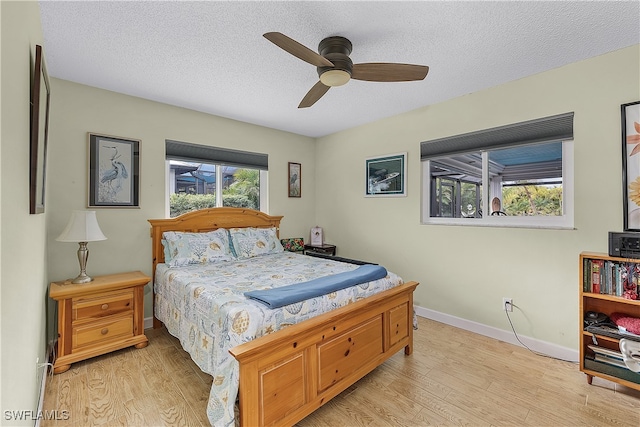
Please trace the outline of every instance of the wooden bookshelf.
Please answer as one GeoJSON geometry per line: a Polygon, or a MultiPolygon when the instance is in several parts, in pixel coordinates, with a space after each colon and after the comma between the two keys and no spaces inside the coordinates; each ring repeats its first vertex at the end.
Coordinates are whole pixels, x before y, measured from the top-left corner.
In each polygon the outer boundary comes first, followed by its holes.
{"type": "Polygon", "coordinates": [[[606,254],[589,252],[582,252],[580,256],[580,283],[580,317],[579,321],[580,327],[580,370],[586,374],[588,383],[591,384],[593,377],[599,377],[640,391],[640,373],[636,373],[627,369],[614,366],[594,360],[595,355],[589,344],[615,351],[619,351],[619,339],[602,335],[596,334],[594,343],[594,335],[584,329],[584,319],[587,312],[592,311],[604,314],[608,316],[615,312],[621,312],[633,317],[640,317],[640,300],[625,299],[621,295],[616,295],[615,274],[605,278],[605,273],[601,271],[601,292],[611,292],[609,293],[594,293],[589,285],[595,280],[592,276],[592,272],[588,267],[590,261],[598,260],[610,266],[615,265],[640,265],[640,259],[635,259],[611,257],[606,254]],[[605,280],[611,280],[610,284],[605,287],[605,280]]]}

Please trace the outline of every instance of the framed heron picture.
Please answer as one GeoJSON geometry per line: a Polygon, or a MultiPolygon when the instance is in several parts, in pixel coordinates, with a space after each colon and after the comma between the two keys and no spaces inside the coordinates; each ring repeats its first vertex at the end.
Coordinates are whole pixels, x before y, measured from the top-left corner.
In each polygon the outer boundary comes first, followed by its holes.
{"type": "Polygon", "coordinates": [[[139,207],[139,176],[140,140],[89,133],[89,182],[88,207],[139,207]]]}
{"type": "Polygon", "coordinates": [[[301,197],[301,163],[288,162],[288,197],[301,197]]]}

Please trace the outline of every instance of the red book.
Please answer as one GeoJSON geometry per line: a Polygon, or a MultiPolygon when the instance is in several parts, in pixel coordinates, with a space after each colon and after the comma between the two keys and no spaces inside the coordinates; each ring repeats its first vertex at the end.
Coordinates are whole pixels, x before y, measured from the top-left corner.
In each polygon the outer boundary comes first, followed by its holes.
{"type": "Polygon", "coordinates": [[[593,265],[592,266],[592,293],[601,293],[601,282],[602,274],[604,266],[604,260],[592,260],[593,265]]]}

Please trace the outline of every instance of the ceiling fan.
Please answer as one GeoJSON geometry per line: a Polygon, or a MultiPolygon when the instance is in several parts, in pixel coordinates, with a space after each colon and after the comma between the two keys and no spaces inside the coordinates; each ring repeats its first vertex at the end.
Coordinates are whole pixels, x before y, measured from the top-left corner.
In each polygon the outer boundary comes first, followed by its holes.
{"type": "Polygon", "coordinates": [[[336,36],[325,38],[319,44],[318,53],[315,52],[280,32],[269,32],[264,34],[264,37],[282,49],[304,61],[316,66],[320,80],[312,87],[299,104],[298,108],[306,108],[311,106],[321,98],[331,87],[344,85],[351,79],[380,82],[398,82],[424,80],[429,70],[429,66],[397,63],[366,63],[354,64],[348,56],[352,51],[352,43],[344,37],[336,36]]]}

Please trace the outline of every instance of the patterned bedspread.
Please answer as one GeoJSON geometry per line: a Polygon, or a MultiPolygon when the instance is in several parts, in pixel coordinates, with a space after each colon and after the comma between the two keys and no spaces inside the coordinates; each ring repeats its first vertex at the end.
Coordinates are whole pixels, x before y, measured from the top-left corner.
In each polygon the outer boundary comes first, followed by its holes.
{"type": "Polygon", "coordinates": [[[155,316],[164,323],[170,333],[179,339],[182,346],[202,370],[214,377],[207,409],[208,418],[213,426],[230,426],[234,424],[234,408],[239,382],[238,364],[228,351],[233,347],[256,338],[399,285],[403,283],[401,278],[390,272],[385,278],[275,309],[270,309],[261,303],[247,299],[242,293],[250,290],[271,288],[310,280],[327,275],[353,270],[357,265],[344,263],[287,252],[283,252],[234,261],[227,261],[201,266],[190,266],[169,268],[164,264],[159,264],[156,271],[155,288],[156,297],[155,316]]]}

